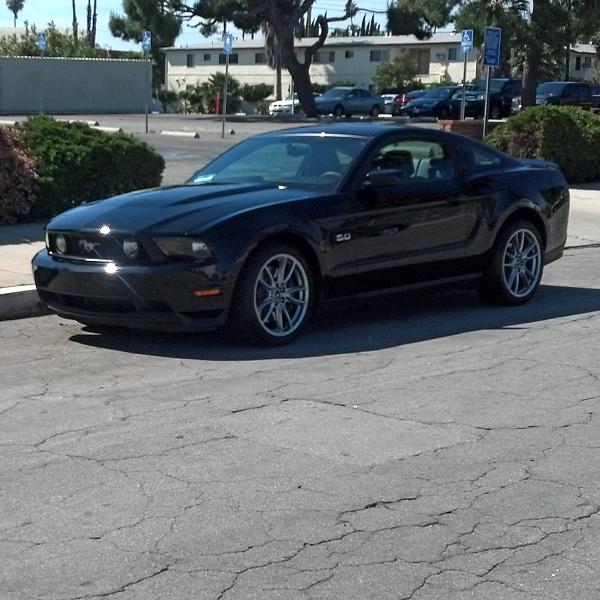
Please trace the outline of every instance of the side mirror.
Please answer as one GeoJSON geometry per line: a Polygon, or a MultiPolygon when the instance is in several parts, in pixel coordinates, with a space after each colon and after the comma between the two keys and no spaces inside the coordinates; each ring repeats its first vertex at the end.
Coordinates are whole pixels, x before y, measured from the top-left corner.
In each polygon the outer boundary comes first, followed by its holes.
{"type": "Polygon", "coordinates": [[[368,172],[362,185],[363,189],[373,189],[397,186],[401,185],[405,180],[401,172],[395,169],[384,169],[368,172]]]}

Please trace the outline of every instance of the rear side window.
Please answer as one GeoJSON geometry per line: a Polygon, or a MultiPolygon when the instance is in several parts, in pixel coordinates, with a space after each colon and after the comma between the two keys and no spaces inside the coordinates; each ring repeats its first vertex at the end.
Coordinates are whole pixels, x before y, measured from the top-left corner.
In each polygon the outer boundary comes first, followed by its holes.
{"type": "Polygon", "coordinates": [[[440,181],[451,180],[455,177],[454,163],[448,150],[445,146],[436,141],[430,140],[417,140],[403,139],[403,140],[386,144],[377,151],[372,162],[372,169],[394,169],[400,172],[404,179],[415,181],[440,181]]]}
{"type": "Polygon", "coordinates": [[[460,150],[461,160],[461,168],[468,172],[477,172],[500,168],[506,163],[502,157],[491,151],[489,151],[485,148],[479,146],[463,145],[460,150]]]}

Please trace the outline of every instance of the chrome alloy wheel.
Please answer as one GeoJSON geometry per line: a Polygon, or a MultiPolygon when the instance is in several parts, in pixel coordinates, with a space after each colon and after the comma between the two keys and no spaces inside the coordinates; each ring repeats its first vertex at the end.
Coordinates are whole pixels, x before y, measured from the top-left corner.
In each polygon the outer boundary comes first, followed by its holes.
{"type": "Polygon", "coordinates": [[[293,333],[303,322],[309,308],[310,294],[309,279],[303,266],[295,257],[288,254],[278,254],[269,258],[259,271],[254,288],[254,306],[257,318],[262,327],[269,335],[277,337],[284,337],[293,333]]]}
{"type": "Polygon", "coordinates": [[[503,263],[503,273],[504,283],[508,292],[516,298],[522,298],[531,293],[538,283],[541,267],[541,249],[538,239],[531,230],[523,228],[515,231],[508,240],[504,250],[503,263]]]}

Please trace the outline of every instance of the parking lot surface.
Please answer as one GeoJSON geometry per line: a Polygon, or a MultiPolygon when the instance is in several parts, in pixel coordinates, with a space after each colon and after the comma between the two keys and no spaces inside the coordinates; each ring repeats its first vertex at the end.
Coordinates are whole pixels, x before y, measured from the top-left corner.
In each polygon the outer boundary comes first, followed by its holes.
{"type": "Polygon", "coordinates": [[[599,248],[580,248],[548,267],[538,295],[530,304],[516,308],[484,307],[470,290],[436,291],[325,305],[301,339],[281,349],[248,348],[229,343],[214,335],[143,334],[116,330],[96,332],[54,316],[0,323],[3,357],[0,374],[0,598],[10,600],[91,599],[145,600],[400,599],[426,600],[595,599],[600,588],[600,358],[600,307],[599,248]]]}

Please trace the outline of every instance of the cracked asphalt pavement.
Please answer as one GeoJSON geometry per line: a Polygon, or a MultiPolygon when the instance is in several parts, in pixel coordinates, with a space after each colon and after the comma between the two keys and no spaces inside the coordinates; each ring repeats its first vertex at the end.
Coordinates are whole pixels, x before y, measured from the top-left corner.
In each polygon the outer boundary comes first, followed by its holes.
{"type": "Polygon", "coordinates": [[[299,341],[282,349],[259,349],[232,345],[215,335],[144,334],[115,330],[98,333],[54,316],[0,323],[0,599],[5,600],[327,600],[597,600],[600,587],[600,289],[600,248],[579,248],[546,269],[544,284],[531,304],[516,308],[484,307],[470,290],[433,291],[325,306],[299,341]]]}

